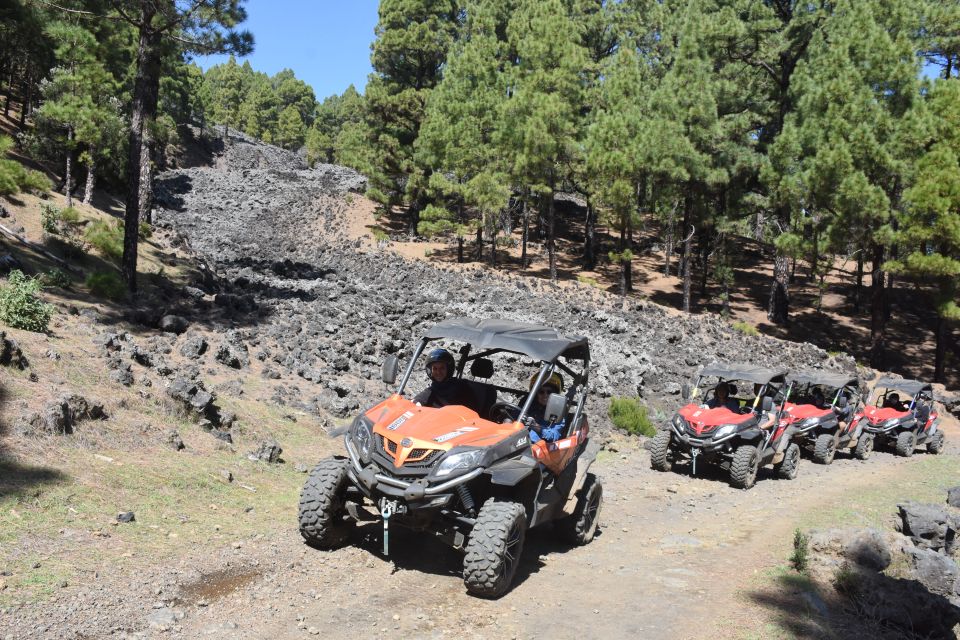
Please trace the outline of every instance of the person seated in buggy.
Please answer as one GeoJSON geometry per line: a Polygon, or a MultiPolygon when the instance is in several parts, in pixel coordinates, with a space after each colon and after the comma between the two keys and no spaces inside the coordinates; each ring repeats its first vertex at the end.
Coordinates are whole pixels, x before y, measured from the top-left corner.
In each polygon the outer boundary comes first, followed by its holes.
{"type": "Polygon", "coordinates": [[[732,393],[736,392],[735,386],[732,390],[729,382],[720,382],[714,390],[714,395],[707,403],[707,407],[711,409],[722,407],[726,408],[731,411],[736,413],[740,413],[740,406],[738,401],[730,397],[732,393]]]}
{"type": "MultiPolygon", "coordinates": [[[[547,402],[551,394],[562,392],[564,385],[562,377],[557,373],[553,373],[536,391],[526,418],[529,431],[531,444],[544,440],[548,442],[555,442],[563,437],[567,421],[563,417],[556,423],[549,422],[545,416],[547,402]]],[[[535,374],[529,379],[529,387],[531,394],[539,374],[535,374]]],[[[528,396],[525,396],[519,400],[518,405],[522,406],[528,396]]],[[[510,411],[512,419],[516,419],[518,411],[510,411]]]]}
{"type": "Polygon", "coordinates": [[[460,378],[454,377],[455,361],[453,355],[445,349],[438,348],[431,351],[428,355],[426,363],[426,373],[431,382],[428,387],[415,396],[414,402],[424,407],[440,408],[450,405],[460,405],[469,407],[473,404],[474,398],[466,382],[460,378]]]}
{"type": "Polygon", "coordinates": [[[903,412],[907,410],[901,401],[898,393],[892,392],[885,397],[883,404],[883,408],[892,408],[898,411],[903,412]]]}

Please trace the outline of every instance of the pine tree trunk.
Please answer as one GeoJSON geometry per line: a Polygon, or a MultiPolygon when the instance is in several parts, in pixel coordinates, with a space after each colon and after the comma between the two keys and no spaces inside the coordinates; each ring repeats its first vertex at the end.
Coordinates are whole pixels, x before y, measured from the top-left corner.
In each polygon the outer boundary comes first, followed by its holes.
{"type": "Polygon", "coordinates": [[[683,264],[683,299],[682,304],[684,312],[689,313],[691,308],[691,292],[692,284],[691,261],[691,248],[694,232],[692,229],[684,241],[683,264]]]}
{"type": "Polygon", "coordinates": [[[490,253],[491,265],[493,268],[497,268],[497,263],[496,256],[497,252],[496,249],[496,245],[498,225],[494,223],[493,228],[491,235],[491,248],[490,253]]]}
{"type": "Polygon", "coordinates": [[[884,247],[876,243],[873,248],[871,281],[871,329],[870,362],[874,368],[883,368],[886,317],[885,310],[885,297],[884,274],[882,267],[884,260],[884,247]]]}
{"type": "Polygon", "coordinates": [[[585,223],[584,256],[584,266],[585,270],[593,270],[596,266],[595,243],[595,216],[589,196],[587,200],[585,223]]]}
{"type": "Polygon", "coordinates": [[[65,166],[65,175],[64,179],[65,185],[64,190],[66,198],[66,205],[68,208],[72,207],[72,157],[73,155],[72,146],[74,135],[72,126],[68,126],[67,131],[66,159],[65,166]]]}
{"type": "Polygon", "coordinates": [[[477,232],[475,245],[476,251],[476,260],[481,263],[483,259],[483,229],[482,224],[477,228],[477,232]]]}
{"type": "Polygon", "coordinates": [[[664,276],[668,278],[671,274],[671,264],[674,251],[674,244],[675,240],[674,235],[675,211],[675,207],[672,207],[668,216],[665,253],[664,266],[664,276]]]}
{"type": "Polygon", "coordinates": [[[83,205],[89,205],[92,199],[94,189],[96,165],[95,152],[94,147],[89,149],[90,160],[87,168],[87,172],[85,188],[83,200],[83,205]]]}
{"type": "Polygon", "coordinates": [[[946,347],[949,339],[947,320],[938,315],[936,329],[935,369],[934,374],[934,382],[939,382],[944,383],[946,347]]]}
{"type": "Polygon", "coordinates": [[[789,303],[789,269],[790,263],[788,257],[777,250],[774,257],[773,276],[768,311],[768,319],[775,324],[786,325],[788,321],[789,303]]]}
{"type": "Polygon", "coordinates": [[[457,253],[457,259],[458,263],[464,263],[464,238],[458,234],[457,240],[458,244],[457,253]]]}
{"type": "Polygon", "coordinates": [[[22,87],[23,87],[21,106],[21,110],[19,120],[19,127],[22,131],[25,127],[25,122],[30,103],[32,99],[32,78],[28,72],[25,76],[22,87]]]}
{"type": "MultiPolygon", "coordinates": [[[[155,13],[152,3],[141,2],[141,17],[143,21],[140,29],[137,56],[137,70],[134,86],[129,135],[127,171],[127,191],[125,203],[125,215],[124,250],[122,260],[123,275],[130,293],[135,294],[137,290],[137,256],[142,187],[141,183],[143,148],[150,141],[144,130],[156,115],[161,64],[158,48],[160,37],[148,27],[155,13]]],[[[149,148],[146,156],[149,160],[149,148]]],[[[149,173],[149,162],[146,169],[149,173]]]]}
{"type": "Polygon", "coordinates": [[[861,309],[862,299],[862,288],[864,269],[863,249],[859,249],[857,253],[856,278],[854,296],[854,309],[855,313],[859,313],[861,309]]]}
{"type": "Polygon", "coordinates": [[[528,208],[529,207],[525,196],[522,205],[522,239],[521,262],[521,268],[525,270],[528,266],[528,246],[527,248],[529,231],[528,208]]]}
{"type": "Polygon", "coordinates": [[[626,220],[626,241],[623,250],[624,254],[622,258],[624,265],[625,293],[633,292],[632,279],[632,215],[627,211],[626,220]]]}
{"type": "Polygon", "coordinates": [[[705,299],[707,295],[707,287],[709,264],[710,236],[705,230],[701,235],[699,244],[700,246],[700,279],[699,286],[700,290],[699,294],[702,299],[705,299]]]}
{"type": "Polygon", "coordinates": [[[139,220],[152,223],[152,177],[153,173],[151,160],[152,156],[152,151],[154,142],[150,128],[151,121],[145,125],[143,137],[144,141],[141,148],[140,163],[140,176],[139,207],[139,220]]]}
{"type": "Polygon", "coordinates": [[[556,249],[555,251],[555,217],[554,194],[554,185],[551,181],[548,197],[547,210],[547,241],[549,268],[549,275],[551,282],[556,282],[557,278],[556,249]]]}
{"type": "MultiPolygon", "coordinates": [[[[690,225],[690,220],[692,212],[692,198],[689,194],[689,185],[688,192],[684,197],[684,209],[681,227],[681,234],[687,234],[690,225]]],[[[678,267],[678,275],[682,278],[686,278],[687,268],[686,262],[689,256],[684,243],[683,250],[680,257],[680,263],[678,267]]],[[[679,237],[685,237],[682,235],[679,237]]]]}

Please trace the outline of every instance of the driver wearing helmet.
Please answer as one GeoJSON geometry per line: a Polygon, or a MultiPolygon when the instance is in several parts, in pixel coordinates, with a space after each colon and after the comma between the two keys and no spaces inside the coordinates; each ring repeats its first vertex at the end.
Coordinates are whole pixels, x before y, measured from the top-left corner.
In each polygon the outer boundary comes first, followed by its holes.
{"type": "Polygon", "coordinates": [[[414,399],[415,403],[426,407],[439,408],[450,405],[458,405],[470,407],[473,398],[467,385],[464,381],[453,376],[455,365],[454,356],[447,349],[438,348],[431,351],[428,355],[426,363],[426,373],[431,382],[429,386],[418,394],[414,399]]]}

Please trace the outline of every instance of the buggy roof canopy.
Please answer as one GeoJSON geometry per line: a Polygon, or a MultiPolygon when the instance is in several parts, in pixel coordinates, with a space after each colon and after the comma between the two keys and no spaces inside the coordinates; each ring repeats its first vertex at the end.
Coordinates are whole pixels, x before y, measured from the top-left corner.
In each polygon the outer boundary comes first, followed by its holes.
{"type": "Polygon", "coordinates": [[[913,396],[922,391],[932,396],[932,388],[931,384],[915,380],[888,378],[881,378],[875,383],[875,388],[881,388],[906,392],[913,396]]]}
{"type": "Polygon", "coordinates": [[[445,320],[436,325],[427,332],[425,339],[449,338],[469,343],[475,347],[487,349],[500,349],[520,353],[539,360],[552,361],[561,356],[570,359],[585,360],[589,358],[588,338],[580,336],[566,336],[549,327],[498,319],[483,320],[464,317],[445,320]]]}
{"type": "Polygon", "coordinates": [[[787,369],[769,369],[741,363],[715,363],[704,367],[700,374],[702,376],[715,376],[727,380],[738,380],[747,381],[759,384],[766,384],[770,382],[783,382],[787,369]]]}
{"type": "Polygon", "coordinates": [[[794,384],[806,384],[821,385],[836,389],[848,386],[859,386],[859,378],[854,374],[848,374],[828,371],[808,370],[790,374],[787,378],[794,384]]]}

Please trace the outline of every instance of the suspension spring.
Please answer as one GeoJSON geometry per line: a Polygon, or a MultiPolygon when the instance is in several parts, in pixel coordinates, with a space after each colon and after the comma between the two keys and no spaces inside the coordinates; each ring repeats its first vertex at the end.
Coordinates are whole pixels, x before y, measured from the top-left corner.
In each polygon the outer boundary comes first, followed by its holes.
{"type": "Polygon", "coordinates": [[[469,489],[463,484],[456,486],[456,488],[459,498],[466,512],[472,515],[475,510],[475,503],[469,489]]]}

